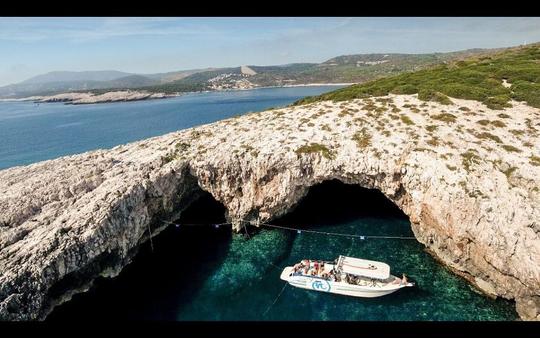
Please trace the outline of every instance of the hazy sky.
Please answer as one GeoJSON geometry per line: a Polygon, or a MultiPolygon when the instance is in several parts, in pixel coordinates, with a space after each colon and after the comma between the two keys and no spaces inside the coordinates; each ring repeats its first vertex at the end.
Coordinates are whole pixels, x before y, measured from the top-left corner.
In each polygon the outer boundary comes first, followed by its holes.
{"type": "Polygon", "coordinates": [[[269,65],[299,62],[321,62],[332,57],[345,54],[380,52],[420,53],[451,51],[477,47],[484,48],[509,46],[540,41],[540,18],[0,18],[0,85],[18,82],[38,74],[59,70],[116,70],[138,73],[153,73],[198,68],[249,65],[269,65]]]}

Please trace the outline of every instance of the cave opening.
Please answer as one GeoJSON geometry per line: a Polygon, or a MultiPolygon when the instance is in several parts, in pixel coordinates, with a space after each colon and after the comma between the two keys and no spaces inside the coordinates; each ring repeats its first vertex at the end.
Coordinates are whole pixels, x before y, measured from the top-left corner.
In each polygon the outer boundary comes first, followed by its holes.
{"type": "Polygon", "coordinates": [[[284,225],[291,224],[299,226],[307,226],[314,224],[343,223],[355,219],[366,217],[381,218],[394,218],[404,220],[408,220],[408,216],[404,214],[402,210],[390,200],[380,190],[364,188],[358,185],[344,183],[335,179],[322,182],[309,188],[309,191],[303,199],[297,203],[293,210],[273,222],[277,224],[284,225]]]}
{"type": "Polygon", "coordinates": [[[179,219],[173,222],[177,225],[169,225],[159,234],[140,246],[137,253],[130,264],[124,267],[121,273],[115,278],[97,278],[88,292],[74,295],[71,301],[56,307],[46,320],[57,321],[85,318],[98,320],[125,319],[176,320],[175,314],[178,304],[188,303],[198,290],[198,285],[209,276],[214,267],[220,264],[227,249],[232,235],[229,227],[214,228],[213,224],[225,222],[225,207],[214,199],[210,193],[203,191],[182,213],[179,219]]]}
{"type": "MultiPolygon", "coordinates": [[[[134,259],[115,279],[98,279],[95,287],[85,294],[76,295],[73,300],[60,306],[49,316],[48,320],[91,319],[214,320],[465,320],[516,318],[512,307],[500,302],[495,302],[475,292],[465,281],[446,270],[424,251],[424,246],[415,240],[358,239],[265,228],[251,228],[249,236],[232,233],[230,225],[217,228],[213,224],[225,222],[225,208],[208,193],[204,192],[182,214],[177,222],[180,226],[171,225],[153,239],[154,252],[147,241],[134,259]],[[279,278],[282,268],[307,258],[330,260],[341,254],[386,262],[391,265],[392,273],[399,276],[404,272],[419,284],[418,288],[403,290],[388,297],[361,299],[315,292],[288,287],[277,302],[276,297],[284,285],[279,278]]],[[[413,236],[408,217],[380,191],[331,180],[313,186],[291,211],[268,223],[296,228],[355,234],[413,236]]]]}

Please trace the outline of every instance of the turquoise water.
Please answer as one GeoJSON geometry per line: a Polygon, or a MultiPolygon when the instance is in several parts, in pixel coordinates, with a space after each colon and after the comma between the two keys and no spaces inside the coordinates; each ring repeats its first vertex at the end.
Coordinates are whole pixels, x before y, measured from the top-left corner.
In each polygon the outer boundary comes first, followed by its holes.
{"type": "MultiPolygon", "coordinates": [[[[48,319],[55,321],[81,317],[95,319],[117,318],[130,319],[206,320],[465,320],[515,320],[517,316],[512,302],[491,299],[478,293],[461,278],[456,276],[435,261],[416,240],[355,239],[273,229],[251,230],[251,235],[231,234],[230,229],[207,226],[182,226],[169,228],[154,240],[154,253],[146,245],[132,264],[127,267],[117,279],[99,281],[94,289],[87,294],[74,296],[73,301],[57,308],[48,319]],[[340,254],[384,261],[391,265],[393,273],[399,276],[404,272],[417,283],[417,287],[404,289],[382,298],[367,299],[328,294],[286,286],[279,298],[277,297],[285,284],[279,278],[282,267],[293,264],[305,258],[332,260],[340,254]]],[[[333,182],[314,188],[294,212],[274,223],[304,229],[364,235],[412,236],[409,220],[379,193],[333,182]],[[330,202],[327,196],[334,196],[330,202]]],[[[208,197],[190,210],[182,221],[208,223],[221,221],[222,209],[208,197]]]]}
{"type": "Polygon", "coordinates": [[[333,90],[344,86],[313,86],[315,87],[271,88],[252,90],[187,94],[177,98],[143,101],[86,105],[66,105],[62,103],[35,104],[31,102],[0,102],[0,169],[32,163],[100,148],[109,148],[122,144],[164,134],[170,132],[216,121],[252,111],[259,111],[272,107],[287,105],[300,98],[333,90]]]}

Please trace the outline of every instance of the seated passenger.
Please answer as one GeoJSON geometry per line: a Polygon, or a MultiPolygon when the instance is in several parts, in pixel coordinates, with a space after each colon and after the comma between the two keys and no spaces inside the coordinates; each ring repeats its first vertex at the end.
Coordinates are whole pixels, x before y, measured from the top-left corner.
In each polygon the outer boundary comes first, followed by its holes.
{"type": "Polygon", "coordinates": [[[400,284],[403,285],[408,284],[408,281],[405,274],[402,274],[402,279],[400,284]]]}

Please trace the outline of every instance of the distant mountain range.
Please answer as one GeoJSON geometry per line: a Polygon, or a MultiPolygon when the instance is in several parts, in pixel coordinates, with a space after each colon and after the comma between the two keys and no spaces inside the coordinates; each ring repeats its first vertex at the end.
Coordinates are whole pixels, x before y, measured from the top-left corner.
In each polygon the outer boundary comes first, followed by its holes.
{"type": "Polygon", "coordinates": [[[212,68],[188,70],[155,74],[134,74],[111,70],[103,71],[86,71],[80,72],[58,71],[36,76],[16,84],[0,87],[0,98],[17,98],[40,95],[50,95],[67,92],[89,91],[99,93],[113,90],[134,89],[156,92],[171,93],[208,90],[243,89],[266,86],[279,86],[318,83],[357,83],[419,69],[477,54],[501,50],[472,49],[458,52],[422,54],[363,54],[339,56],[320,63],[298,63],[274,66],[243,66],[227,68],[212,68]]]}

